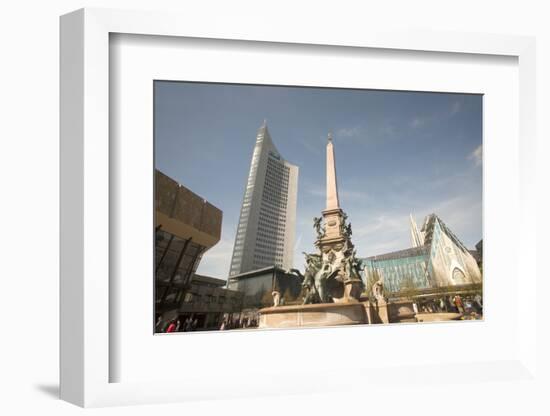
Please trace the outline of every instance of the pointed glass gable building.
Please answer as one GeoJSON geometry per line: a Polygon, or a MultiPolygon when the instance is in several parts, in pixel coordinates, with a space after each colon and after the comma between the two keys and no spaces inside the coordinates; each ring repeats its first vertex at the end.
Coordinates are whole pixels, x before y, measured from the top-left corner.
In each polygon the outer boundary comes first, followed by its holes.
{"type": "Polygon", "coordinates": [[[293,252],[294,246],[297,197],[298,167],[284,160],[274,145],[268,130],[265,120],[257,134],[237,229],[233,251],[229,276],[235,275],[272,266],[288,269],[293,266],[293,252]]]}
{"type": "Polygon", "coordinates": [[[435,214],[431,214],[426,217],[420,231],[411,213],[410,220],[410,230],[412,247],[407,249],[370,257],[363,259],[365,279],[366,282],[372,282],[382,278],[384,282],[384,288],[389,293],[397,293],[403,290],[412,288],[421,289],[462,286],[482,283],[482,276],[477,262],[468,249],[439,217],[435,214]]]}

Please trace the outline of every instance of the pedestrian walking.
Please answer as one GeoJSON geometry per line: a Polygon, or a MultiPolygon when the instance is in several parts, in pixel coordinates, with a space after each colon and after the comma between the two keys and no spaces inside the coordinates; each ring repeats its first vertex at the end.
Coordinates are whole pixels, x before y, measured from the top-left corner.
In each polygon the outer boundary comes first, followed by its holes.
{"type": "Polygon", "coordinates": [[[167,329],[166,328],[166,333],[176,332],[175,331],[176,325],[175,321],[172,320],[167,329]]]}
{"type": "Polygon", "coordinates": [[[184,331],[187,332],[192,330],[192,322],[191,317],[188,317],[185,322],[184,327],[184,331]]]}
{"type": "Polygon", "coordinates": [[[464,312],[464,307],[460,295],[455,295],[454,299],[454,303],[459,313],[463,314],[464,312]]]}
{"type": "Polygon", "coordinates": [[[480,314],[484,313],[483,312],[482,298],[480,294],[479,293],[475,295],[474,300],[474,301],[477,306],[477,308],[480,314]]]}
{"type": "Polygon", "coordinates": [[[163,323],[162,318],[163,317],[159,316],[155,325],[155,331],[158,332],[162,332],[163,327],[163,323]]]}

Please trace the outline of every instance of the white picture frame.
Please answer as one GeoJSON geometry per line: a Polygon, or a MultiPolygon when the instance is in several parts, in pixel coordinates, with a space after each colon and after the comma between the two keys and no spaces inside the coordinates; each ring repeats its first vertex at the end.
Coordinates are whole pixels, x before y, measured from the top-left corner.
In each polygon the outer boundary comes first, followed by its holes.
{"type": "MultiPolygon", "coordinates": [[[[110,75],[109,70],[110,34],[120,34],[258,42],[276,42],[284,49],[285,45],[330,45],[334,48],[362,48],[434,52],[446,54],[495,55],[517,57],[519,72],[519,131],[518,178],[517,207],[515,252],[522,265],[522,284],[534,288],[538,277],[535,258],[536,224],[535,165],[535,43],[534,38],[504,35],[363,30],[359,33],[329,32],[312,23],[308,31],[282,30],[273,25],[241,27],[237,35],[229,22],[218,21],[210,27],[177,14],[91,9],[83,9],[61,17],[61,318],[61,398],[84,407],[181,401],[211,398],[285,394],[360,391],[356,380],[361,380],[369,386],[369,391],[382,395],[388,388],[391,379],[422,375],[420,384],[405,383],[400,389],[417,389],[430,383],[430,378],[466,369],[475,382],[495,383],[499,379],[509,382],[511,389],[536,387],[541,382],[536,359],[537,336],[536,303],[533,298],[518,297],[514,318],[520,323],[514,336],[514,354],[494,361],[419,363],[416,367],[392,368],[387,366],[360,368],[344,378],[331,370],[289,379],[283,371],[263,371],[270,380],[262,383],[221,375],[213,381],[195,371],[179,380],[165,380],[130,382],[113,382],[112,365],[120,358],[112,348],[111,316],[119,306],[113,304],[113,288],[109,280],[115,260],[110,252],[110,231],[113,221],[110,211],[110,173],[116,170],[110,155],[110,75]],[[321,383],[323,375],[332,382],[321,383]]],[[[431,386],[441,394],[440,401],[447,397],[444,388],[431,386]]],[[[498,388],[489,392],[498,398],[498,388]]],[[[400,330],[411,332],[411,325],[400,330]]],[[[284,336],[296,337],[294,331],[284,336]]],[[[320,335],[312,330],[311,337],[320,335]]]]}

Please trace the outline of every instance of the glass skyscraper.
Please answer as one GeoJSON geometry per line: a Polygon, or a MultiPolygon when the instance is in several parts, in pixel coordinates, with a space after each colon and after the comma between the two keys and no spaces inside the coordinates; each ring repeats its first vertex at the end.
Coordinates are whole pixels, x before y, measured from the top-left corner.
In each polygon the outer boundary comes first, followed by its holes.
{"type": "Polygon", "coordinates": [[[229,275],[231,276],[272,266],[288,269],[293,266],[293,251],[294,247],[297,195],[298,167],[284,160],[273,143],[265,121],[258,131],[242,205],[235,240],[229,275]]]}

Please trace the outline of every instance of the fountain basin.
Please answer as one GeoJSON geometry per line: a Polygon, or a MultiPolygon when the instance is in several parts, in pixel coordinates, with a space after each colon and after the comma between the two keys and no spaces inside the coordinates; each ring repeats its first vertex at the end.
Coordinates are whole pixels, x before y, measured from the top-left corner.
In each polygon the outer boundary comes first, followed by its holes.
{"type": "Polygon", "coordinates": [[[330,303],[299,305],[281,306],[265,308],[260,310],[259,328],[284,328],[307,327],[317,327],[360,324],[368,323],[367,313],[364,304],[359,302],[347,303],[330,303]]]}
{"type": "Polygon", "coordinates": [[[462,315],[458,313],[417,313],[416,318],[417,322],[437,322],[444,321],[459,320],[462,315]]]}

